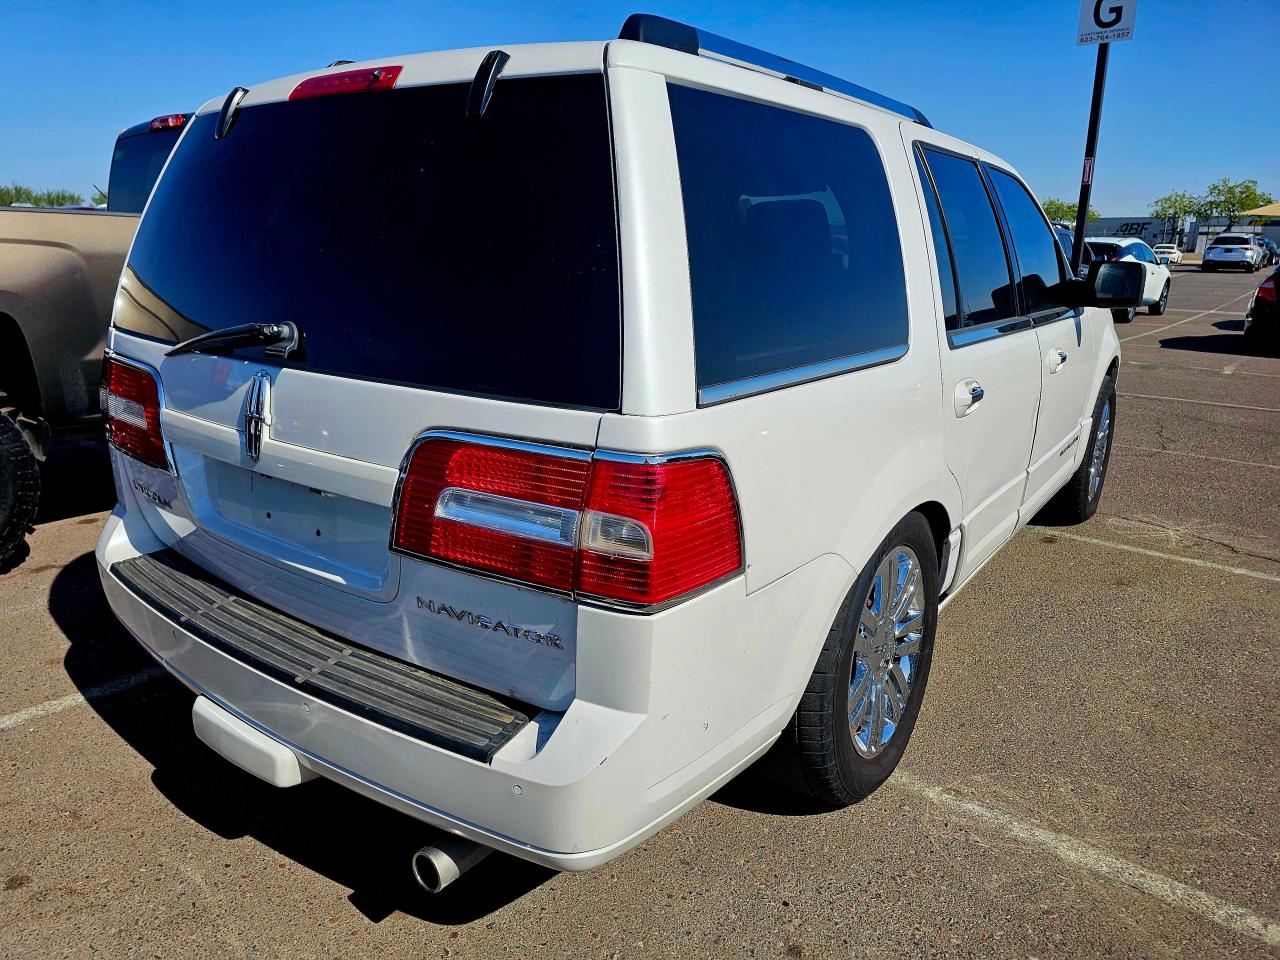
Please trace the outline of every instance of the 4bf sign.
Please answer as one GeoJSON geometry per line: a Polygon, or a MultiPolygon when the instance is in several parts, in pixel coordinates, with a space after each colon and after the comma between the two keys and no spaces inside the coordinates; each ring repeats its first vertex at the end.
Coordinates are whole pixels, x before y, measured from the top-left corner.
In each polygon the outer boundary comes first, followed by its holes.
{"type": "Polygon", "coordinates": [[[1126,41],[1132,38],[1138,0],[1081,0],[1077,45],[1086,45],[1126,41]]]}

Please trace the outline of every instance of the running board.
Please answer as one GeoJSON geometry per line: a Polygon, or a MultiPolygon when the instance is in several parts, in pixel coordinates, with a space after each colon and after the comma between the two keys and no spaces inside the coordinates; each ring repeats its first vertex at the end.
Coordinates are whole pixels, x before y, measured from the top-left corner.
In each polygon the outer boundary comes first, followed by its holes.
{"type": "Polygon", "coordinates": [[[237,593],[169,549],[114,563],[109,572],[143,601],[183,629],[228,656],[276,680],[379,725],[468,758],[486,763],[529,722],[528,716],[492,695],[404,662],[339,640],[305,623],[237,593]]]}

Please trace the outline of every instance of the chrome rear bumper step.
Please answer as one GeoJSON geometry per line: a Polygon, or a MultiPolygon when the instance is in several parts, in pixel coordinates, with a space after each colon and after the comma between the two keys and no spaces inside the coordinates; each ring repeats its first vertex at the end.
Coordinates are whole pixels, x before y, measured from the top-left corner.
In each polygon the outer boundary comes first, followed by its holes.
{"type": "Polygon", "coordinates": [[[324,633],[307,624],[239,594],[173,552],[166,550],[114,563],[109,571],[135,595],[179,626],[225,654],[277,680],[380,725],[457,754],[486,763],[529,722],[528,716],[492,695],[393,658],[354,645],[324,633]]]}

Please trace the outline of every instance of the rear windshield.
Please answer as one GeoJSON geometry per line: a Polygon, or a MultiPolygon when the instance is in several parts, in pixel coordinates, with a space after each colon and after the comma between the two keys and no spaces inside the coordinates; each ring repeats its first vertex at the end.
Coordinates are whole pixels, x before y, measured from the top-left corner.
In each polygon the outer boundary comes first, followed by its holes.
{"type": "MultiPolygon", "coordinates": [[[[500,80],[484,117],[466,117],[467,83],[315,98],[244,108],[223,140],[214,139],[215,114],[198,117],[176,154],[138,231],[129,264],[140,282],[198,328],[216,329],[248,322],[294,321],[304,334],[303,349],[284,363],[313,371],[540,403],[616,410],[620,393],[620,314],[613,178],[603,76],[595,74],[500,80]]],[[[260,350],[240,349],[236,356],[263,358],[260,350]]]]}
{"type": "Polygon", "coordinates": [[[123,136],[117,139],[109,175],[107,210],[119,212],[140,213],[173,147],[181,133],[181,128],[170,128],[159,131],[123,136]]]}
{"type": "Polygon", "coordinates": [[[1120,249],[1118,244],[1094,242],[1087,244],[1095,255],[1101,255],[1114,256],[1118,254],[1120,249]]]}
{"type": "Polygon", "coordinates": [[[1220,236],[1212,241],[1211,246],[1240,246],[1249,244],[1249,238],[1242,236],[1220,236]]]}

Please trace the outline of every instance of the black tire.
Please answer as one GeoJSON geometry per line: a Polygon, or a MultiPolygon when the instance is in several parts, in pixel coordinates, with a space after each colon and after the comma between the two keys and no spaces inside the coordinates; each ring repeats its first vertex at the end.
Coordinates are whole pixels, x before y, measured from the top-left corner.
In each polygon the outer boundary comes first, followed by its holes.
{"type": "Polygon", "coordinates": [[[9,416],[0,411],[0,571],[5,571],[19,554],[27,533],[32,532],[39,501],[40,483],[39,464],[21,429],[9,416]]]}
{"type": "Polygon", "coordinates": [[[1201,272],[1214,272],[1215,268],[1214,266],[1210,264],[1205,263],[1201,265],[1201,272]]]}
{"type": "Polygon", "coordinates": [[[1038,516],[1042,521],[1060,525],[1070,525],[1084,522],[1093,516],[1099,504],[1114,444],[1116,415],[1116,381],[1114,374],[1105,377],[1095,404],[1088,448],[1082,463],[1066,485],[1046,505],[1038,516]],[[1092,488],[1091,480],[1094,456],[1098,441],[1099,429],[1103,420],[1102,413],[1109,405],[1108,427],[1100,465],[1100,476],[1096,489],[1092,488]]]}
{"type": "Polygon", "coordinates": [[[1163,315],[1166,310],[1168,297],[1170,289],[1170,282],[1166,281],[1159,299],[1154,303],[1149,306],[1148,311],[1150,315],[1159,316],[1163,315]]]}
{"type": "Polygon", "coordinates": [[[927,683],[938,616],[938,550],[929,525],[923,516],[913,512],[901,521],[881,543],[845,599],[831,627],[797,711],[779,741],[780,770],[791,784],[824,804],[840,807],[863,800],[886,781],[902,758],[919,713],[927,683]],[[855,747],[850,721],[850,689],[854,672],[855,647],[862,610],[871,611],[873,589],[878,568],[890,551],[908,546],[919,560],[923,592],[923,611],[920,644],[901,718],[877,755],[865,758],[855,747]]]}
{"type": "Polygon", "coordinates": [[[1136,315],[1136,308],[1112,309],[1113,323],[1129,323],[1133,321],[1136,315]]]}
{"type": "Polygon", "coordinates": [[[1253,263],[1247,263],[1244,268],[1245,273],[1250,274],[1254,273],[1256,268],[1253,263]]]}

